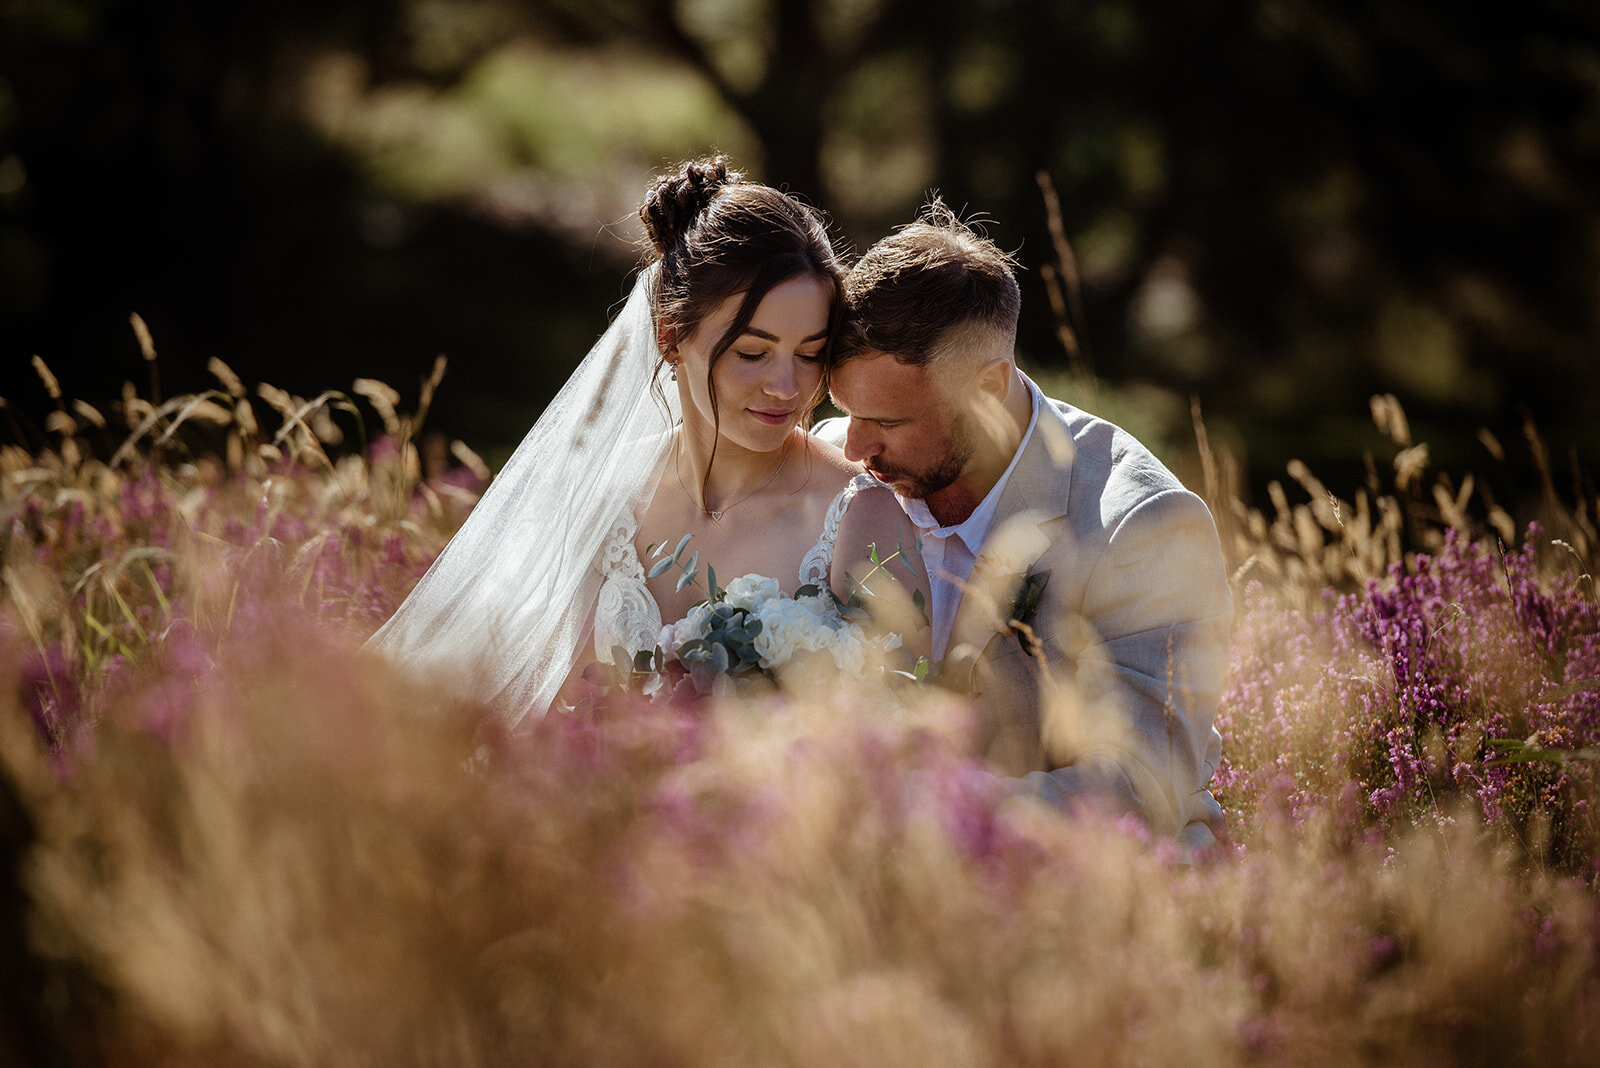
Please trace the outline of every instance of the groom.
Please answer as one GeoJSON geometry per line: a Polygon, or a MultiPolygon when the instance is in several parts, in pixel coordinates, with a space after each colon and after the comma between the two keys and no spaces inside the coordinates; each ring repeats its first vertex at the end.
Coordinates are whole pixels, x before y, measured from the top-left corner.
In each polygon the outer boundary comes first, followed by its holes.
{"type": "Polygon", "coordinates": [[[922,218],[868,249],[846,281],[847,317],[830,380],[831,397],[847,418],[826,421],[816,429],[894,489],[919,532],[932,589],[933,654],[941,682],[971,695],[981,712],[983,754],[1009,778],[1009,788],[1069,809],[1087,805],[1139,815],[1154,832],[1198,845],[1211,841],[1222,812],[1205,786],[1220,760],[1220,737],[1212,725],[1226,661],[1232,602],[1216,530],[1206,506],[1137,441],[1118,427],[1042,394],[1016,367],[1013,352],[1020,300],[1010,258],[935,201],[922,218]]]}

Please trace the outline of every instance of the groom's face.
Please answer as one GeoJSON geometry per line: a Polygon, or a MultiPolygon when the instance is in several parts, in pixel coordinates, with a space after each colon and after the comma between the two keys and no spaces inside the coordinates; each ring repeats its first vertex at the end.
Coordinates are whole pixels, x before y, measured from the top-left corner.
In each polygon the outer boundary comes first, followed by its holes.
{"type": "Polygon", "coordinates": [[[902,497],[927,499],[954,484],[974,456],[975,442],[969,415],[939,373],[921,365],[901,363],[888,354],[870,353],[845,361],[830,374],[830,392],[837,407],[849,416],[845,453],[852,460],[863,463],[868,471],[894,488],[902,497]]]}

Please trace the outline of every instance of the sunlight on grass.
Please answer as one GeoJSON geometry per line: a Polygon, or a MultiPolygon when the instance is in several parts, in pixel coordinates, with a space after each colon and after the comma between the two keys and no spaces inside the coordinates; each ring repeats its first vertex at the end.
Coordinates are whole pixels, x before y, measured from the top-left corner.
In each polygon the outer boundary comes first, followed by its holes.
{"type": "Polygon", "coordinates": [[[1371,416],[1392,446],[1365,487],[1329,488],[1299,464],[1259,508],[1239,495],[1236,465],[1197,421],[1199,480],[1218,518],[1240,605],[1223,708],[1224,763],[1214,781],[1233,839],[1192,858],[1131,822],[1067,817],[983,789],[967,706],[934,688],[897,702],[846,689],[709,701],[688,709],[619,699],[508,731],[499,717],[364,654],[359,644],[404,596],[482,492],[488,470],[464,445],[427,439],[423,420],[443,366],[414,400],[371,380],[308,399],[242,383],[216,362],[217,390],[154,405],[130,391],[112,414],[61,398],[47,426],[0,448],[0,798],[16,816],[0,823],[0,890],[16,899],[26,961],[11,1001],[19,1042],[52,1063],[775,1063],[1060,1064],[1092,1051],[1095,1063],[1592,1063],[1598,1055],[1596,752],[1600,752],[1600,609],[1595,598],[1596,502],[1562,500],[1547,483],[1539,515],[1512,517],[1463,477],[1433,470],[1394,398],[1374,398],[1371,416]]]}

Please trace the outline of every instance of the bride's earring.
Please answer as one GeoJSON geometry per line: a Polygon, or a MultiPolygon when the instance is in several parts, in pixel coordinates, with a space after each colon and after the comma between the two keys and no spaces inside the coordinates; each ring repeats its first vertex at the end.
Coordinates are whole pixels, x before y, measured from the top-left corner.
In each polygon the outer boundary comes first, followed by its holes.
{"type": "Polygon", "coordinates": [[[672,381],[676,382],[677,378],[676,361],[668,361],[669,372],[669,376],[672,381]]]}

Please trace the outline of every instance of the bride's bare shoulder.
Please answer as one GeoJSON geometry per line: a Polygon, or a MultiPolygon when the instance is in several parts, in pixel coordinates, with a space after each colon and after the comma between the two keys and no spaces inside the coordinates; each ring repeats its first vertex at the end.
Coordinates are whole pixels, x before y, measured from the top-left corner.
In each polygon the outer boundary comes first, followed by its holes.
{"type": "MultiPolygon", "coordinates": [[[[853,497],[846,513],[845,527],[869,532],[896,529],[913,530],[892,491],[882,484],[872,483],[853,497]]],[[[816,498],[830,503],[849,482],[864,471],[861,465],[849,460],[837,446],[813,439],[814,474],[811,480],[811,489],[816,498]]]]}
{"type": "Polygon", "coordinates": [[[852,478],[864,471],[861,465],[849,460],[838,446],[808,434],[808,446],[814,469],[828,485],[840,488],[852,478]]]}

